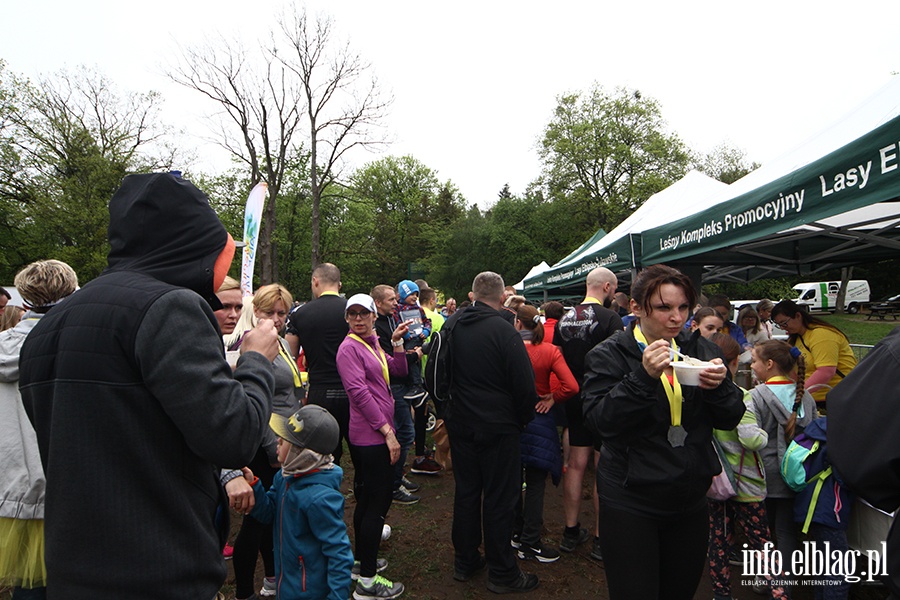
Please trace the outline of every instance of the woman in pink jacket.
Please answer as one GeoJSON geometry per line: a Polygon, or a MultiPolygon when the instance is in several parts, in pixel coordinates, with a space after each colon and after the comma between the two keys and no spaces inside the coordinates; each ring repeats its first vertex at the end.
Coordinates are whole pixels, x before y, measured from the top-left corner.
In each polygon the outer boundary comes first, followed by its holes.
{"type": "Polygon", "coordinates": [[[401,450],[393,428],[394,402],[390,389],[390,374],[402,377],[407,374],[407,361],[402,339],[408,328],[408,323],[403,322],[392,333],[393,355],[387,355],[380,347],[374,327],[377,314],[373,298],[365,294],[356,294],[347,301],[345,316],[351,330],[338,349],[336,363],[344,387],[348,395],[350,411],[349,434],[350,452],[354,468],[354,492],[357,503],[353,518],[356,558],[359,562],[359,578],[353,597],[358,600],[366,598],[396,598],[405,590],[402,583],[392,582],[376,573],[388,566],[377,558],[385,518],[392,501],[393,464],[398,460],[401,450]]]}

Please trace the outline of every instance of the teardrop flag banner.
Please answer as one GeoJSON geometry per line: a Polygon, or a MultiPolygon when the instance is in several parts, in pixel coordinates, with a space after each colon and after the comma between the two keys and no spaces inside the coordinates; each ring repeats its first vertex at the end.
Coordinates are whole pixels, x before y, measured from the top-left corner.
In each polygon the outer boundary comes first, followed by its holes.
{"type": "Polygon", "coordinates": [[[253,291],[252,281],[255,263],[256,252],[260,229],[261,218],[265,197],[267,193],[267,186],[266,182],[260,182],[250,192],[246,205],[244,221],[244,243],[241,276],[241,289],[244,296],[252,295],[253,291]]]}

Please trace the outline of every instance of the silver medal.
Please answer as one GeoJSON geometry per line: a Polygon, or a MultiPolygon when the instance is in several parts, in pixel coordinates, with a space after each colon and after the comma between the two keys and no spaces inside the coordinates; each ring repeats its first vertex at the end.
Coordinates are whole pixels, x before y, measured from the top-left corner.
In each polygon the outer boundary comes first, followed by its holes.
{"type": "Polygon", "coordinates": [[[679,425],[670,425],[667,436],[669,442],[672,447],[683,447],[687,436],[687,433],[683,426],[679,425]]]}

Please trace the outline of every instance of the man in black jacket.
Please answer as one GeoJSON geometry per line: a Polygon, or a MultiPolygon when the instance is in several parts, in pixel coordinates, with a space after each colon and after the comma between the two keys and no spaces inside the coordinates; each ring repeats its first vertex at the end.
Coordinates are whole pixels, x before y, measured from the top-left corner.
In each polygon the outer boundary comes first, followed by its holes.
{"type": "Polygon", "coordinates": [[[212,600],[225,580],[226,568],[221,553],[227,533],[227,505],[216,467],[239,468],[248,464],[258,449],[270,417],[274,379],[271,364],[278,352],[277,333],[271,320],[265,320],[245,337],[235,372],[225,360],[220,331],[213,310],[221,306],[215,294],[230,265],[235,246],[201,191],[175,173],[128,175],[110,202],[108,269],[45,315],[31,332],[22,349],[20,386],[25,407],[36,431],[47,480],[45,533],[48,597],[70,600],[106,598],[212,600]]]}
{"type": "Polygon", "coordinates": [[[500,276],[492,271],[478,274],[473,283],[474,304],[452,316],[444,326],[454,326],[451,342],[452,369],[450,393],[446,416],[453,452],[455,490],[452,535],[455,552],[454,579],[465,582],[487,564],[489,568],[487,588],[496,593],[528,591],[538,586],[537,575],[523,573],[519,568],[510,542],[513,530],[514,508],[521,489],[520,435],[523,428],[533,417],[534,407],[538,400],[530,358],[518,333],[500,314],[504,284],[500,276]],[[484,523],[485,558],[478,553],[484,523]]]}
{"type": "MultiPolygon", "coordinates": [[[[395,405],[394,418],[394,427],[396,436],[401,448],[400,457],[394,465],[393,502],[398,504],[409,505],[417,503],[421,498],[413,493],[418,490],[419,486],[405,477],[405,468],[408,451],[414,440],[414,427],[411,403],[403,397],[410,388],[410,380],[408,376],[400,377],[392,376],[390,386],[395,405]]],[[[379,284],[372,288],[370,294],[374,300],[378,314],[375,325],[375,329],[382,349],[387,353],[393,353],[391,338],[394,328],[392,317],[398,304],[397,293],[393,287],[385,284],[379,284]]]]}
{"type": "MultiPolygon", "coordinates": [[[[886,512],[892,512],[900,508],[900,445],[897,441],[900,430],[900,413],[897,409],[897,374],[900,370],[900,327],[897,327],[881,341],[869,353],[845,378],[828,393],[829,426],[828,431],[829,457],[847,485],[872,505],[886,512]]],[[[880,557],[887,570],[873,570],[868,573],[869,580],[887,574],[886,582],[891,592],[890,600],[900,600],[900,525],[894,521],[886,540],[886,556],[880,557]]],[[[876,544],[874,548],[855,548],[859,550],[882,550],[876,544]]]]}

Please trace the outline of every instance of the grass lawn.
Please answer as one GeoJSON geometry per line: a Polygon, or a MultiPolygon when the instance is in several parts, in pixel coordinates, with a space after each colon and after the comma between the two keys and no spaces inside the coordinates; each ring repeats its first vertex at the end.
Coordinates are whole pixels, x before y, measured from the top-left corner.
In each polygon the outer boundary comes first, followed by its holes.
{"type": "Polygon", "coordinates": [[[848,338],[851,344],[875,345],[896,327],[900,325],[900,321],[886,320],[866,320],[867,314],[850,315],[846,314],[839,315],[823,314],[814,314],[820,318],[840,329],[848,338]]]}

